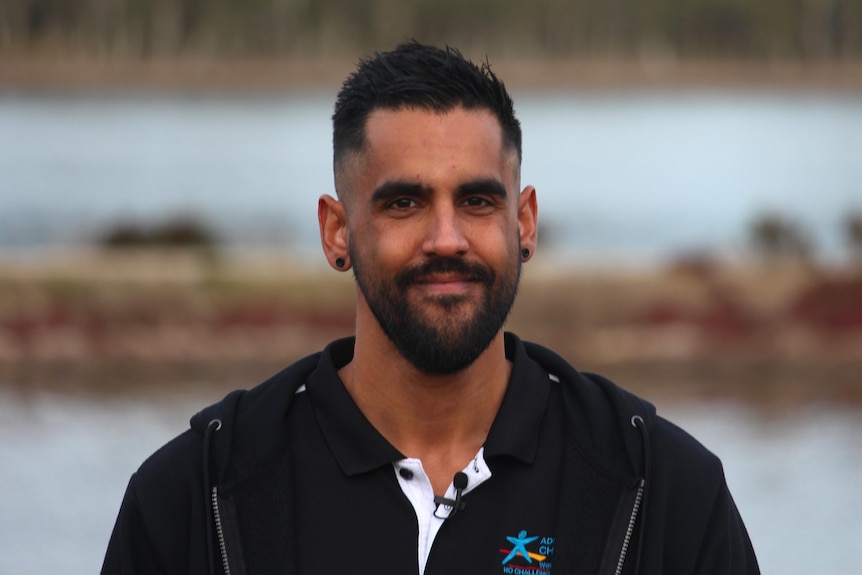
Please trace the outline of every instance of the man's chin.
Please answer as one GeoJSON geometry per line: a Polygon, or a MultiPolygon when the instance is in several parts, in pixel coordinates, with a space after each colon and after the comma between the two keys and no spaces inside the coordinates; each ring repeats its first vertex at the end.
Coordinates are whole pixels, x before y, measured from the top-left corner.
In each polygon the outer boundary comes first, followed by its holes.
{"type": "Polygon", "coordinates": [[[401,349],[403,356],[415,367],[420,371],[430,375],[450,375],[464,370],[475,362],[482,350],[476,348],[475,342],[470,342],[463,332],[454,333],[436,331],[433,336],[428,332],[423,340],[423,345],[418,347],[411,346],[407,349],[401,349]]]}
{"type": "Polygon", "coordinates": [[[447,331],[453,326],[462,328],[474,321],[479,313],[479,303],[462,296],[439,296],[437,297],[424,299],[412,306],[412,314],[421,322],[436,329],[447,331]]]}

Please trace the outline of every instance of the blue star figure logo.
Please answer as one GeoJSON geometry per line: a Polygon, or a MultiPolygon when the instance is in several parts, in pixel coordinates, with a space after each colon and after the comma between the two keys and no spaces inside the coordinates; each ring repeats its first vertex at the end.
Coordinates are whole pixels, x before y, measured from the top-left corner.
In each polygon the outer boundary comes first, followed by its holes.
{"type": "Polygon", "coordinates": [[[528,537],[525,529],[519,532],[517,537],[506,536],[507,540],[512,543],[513,547],[510,553],[503,559],[502,564],[504,565],[513,559],[519,554],[526,559],[528,563],[532,564],[532,559],[526,549],[526,545],[538,539],[538,536],[528,537]]]}

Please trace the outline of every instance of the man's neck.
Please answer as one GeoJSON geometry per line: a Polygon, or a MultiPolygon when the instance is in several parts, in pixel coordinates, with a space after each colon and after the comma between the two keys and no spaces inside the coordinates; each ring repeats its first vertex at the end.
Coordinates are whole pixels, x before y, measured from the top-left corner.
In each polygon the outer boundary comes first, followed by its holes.
{"type": "Polygon", "coordinates": [[[346,388],[367,419],[388,441],[407,457],[421,459],[436,493],[441,495],[456,472],[465,467],[484,443],[504,396],[511,372],[511,365],[506,359],[502,332],[497,335],[488,348],[470,366],[458,373],[446,375],[429,375],[418,370],[403,357],[383,334],[363,334],[358,329],[353,360],[338,372],[346,388]]]}

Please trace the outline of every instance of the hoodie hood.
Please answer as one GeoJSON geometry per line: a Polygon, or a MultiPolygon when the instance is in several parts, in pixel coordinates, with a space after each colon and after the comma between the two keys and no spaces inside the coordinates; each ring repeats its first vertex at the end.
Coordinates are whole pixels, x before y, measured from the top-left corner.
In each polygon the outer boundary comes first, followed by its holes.
{"type": "Polygon", "coordinates": [[[251,390],[238,390],[229,394],[221,401],[203,409],[190,419],[191,428],[204,435],[210,423],[217,420],[221,425],[212,434],[208,457],[212,477],[222,493],[227,494],[244,480],[264,472],[287,447],[286,415],[293,397],[322,359],[328,359],[328,348],[322,352],[315,353],[298,361],[251,390]]]}
{"type": "Polygon", "coordinates": [[[656,423],[656,409],[652,404],[623,389],[604,377],[595,374],[578,371],[556,353],[542,346],[528,342],[524,343],[528,356],[535,360],[566,386],[568,392],[563,395],[567,412],[572,414],[569,431],[572,439],[590,460],[607,472],[615,475],[644,477],[645,458],[642,433],[638,430],[634,418],[640,417],[649,433],[656,423]]]}

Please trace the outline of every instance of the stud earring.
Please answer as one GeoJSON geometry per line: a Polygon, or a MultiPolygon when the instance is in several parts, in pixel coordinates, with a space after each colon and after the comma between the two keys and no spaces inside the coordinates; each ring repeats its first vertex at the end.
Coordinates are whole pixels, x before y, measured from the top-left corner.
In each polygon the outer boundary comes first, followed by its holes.
{"type": "Polygon", "coordinates": [[[345,259],[341,257],[337,257],[335,260],[335,266],[339,268],[343,268],[346,264],[346,263],[345,259]]]}
{"type": "Polygon", "coordinates": [[[521,251],[521,255],[523,260],[527,260],[530,256],[530,250],[527,248],[523,248],[521,251]]]}

